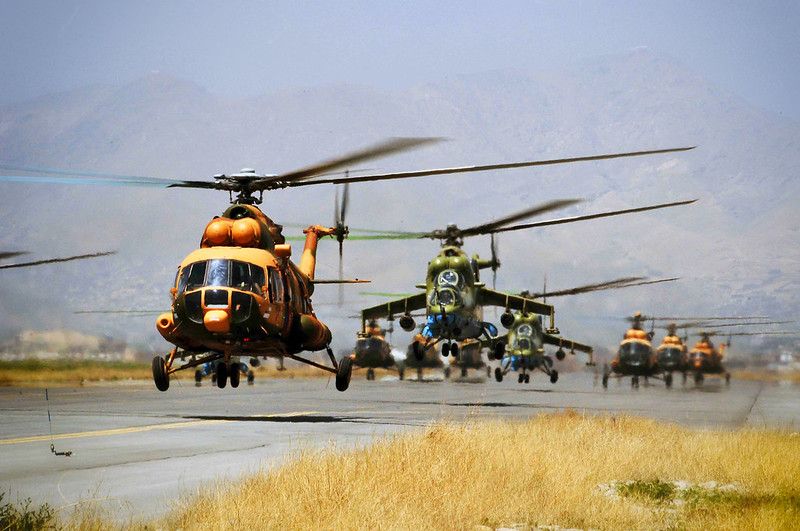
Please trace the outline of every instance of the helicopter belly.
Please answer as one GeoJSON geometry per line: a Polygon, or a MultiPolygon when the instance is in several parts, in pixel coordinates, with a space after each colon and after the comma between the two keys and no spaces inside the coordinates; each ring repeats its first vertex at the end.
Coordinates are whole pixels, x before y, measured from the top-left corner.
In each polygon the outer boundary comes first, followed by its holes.
{"type": "Polygon", "coordinates": [[[435,314],[429,316],[422,332],[425,337],[432,338],[444,338],[449,339],[462,340],[478,338],[483,332],[483,322],[470,315],[466,316],[461,314],[449,314],[447,315],[435,314]]]}

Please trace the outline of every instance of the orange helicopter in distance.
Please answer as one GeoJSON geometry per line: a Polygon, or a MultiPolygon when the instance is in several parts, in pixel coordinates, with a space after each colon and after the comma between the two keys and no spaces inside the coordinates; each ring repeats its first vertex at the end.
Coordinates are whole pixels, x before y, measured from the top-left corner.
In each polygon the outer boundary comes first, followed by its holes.
{"type": "Polygon", "coordinates": [[[349,233],[345,220],[350,183],[527,167],[685,151],[692,147],[597,155],[558,159],[430,169],[367,175],[319,178],[361,162],[420,147],[439,140],[435,138],[397,138],[336,158],[280,175],[262,175],[249,168],[232,175],[215,175],[213,181],[195,181],[4,165],[0,166],[36,175],[0,175],[0,181],[52,183],[79,182],[90,184],[208,189],[228,191],[232,205],[208,223],[202,235],[199,249],[193,251],[181,262],[171,290],[172,308],[157,318],[156,327],[163,337],[175,346],[166,357],[155,356],[151,364],[156,388],[167,391],[172,373],[215,362],[216,383],[222,389],[230,378],[232,387],[237,387],[240,372],[235,366],[240,358],[286,357],[335,374],[337,390],[344,391],[349,387],[354,359],[348,356],[337,362],[330,347],[331,331],[314,314],[311,297],[317,284],[363,282],[358,280],[315,280],[316,252],[319,238],[329,236],[338,240],[341,272],[342,243],[349,233]],[[313,225],[306,227],[304,248],[298,264],[291,262],[291,248],[282,233],[282,226],[270,219],[256,206],[262,202],[264,191],[320,184],[345,184],[344,195],[336,210],[335,227],[313,225]],[[300,356],[303,351],[327,351],[331,367],[300,356]]]}

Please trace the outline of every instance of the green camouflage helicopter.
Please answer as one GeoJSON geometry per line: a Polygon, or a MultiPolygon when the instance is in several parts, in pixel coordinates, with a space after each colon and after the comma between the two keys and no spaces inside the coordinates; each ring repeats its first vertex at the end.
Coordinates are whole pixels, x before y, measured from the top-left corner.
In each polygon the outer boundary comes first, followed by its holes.
{"type": "MultiPolygon", "coordinates": [[[[541,317],[537,315],[514,312],[501,315],[501,324],[509,330],[506,335],[498,339],[505,347],[500,367],[495,368],[494,377],[499,383],[509,371],[518,372],[518,383],[530,383],[530,372],[539,370],[549,377],[551,383],[557,383],[559,376],[552,358],[545,354],[544,345],[557,346],[556,357],[561,362],[566,356],[565,347],[574,355],[576,350],[590,355],[587,365],[593,365],[593,347],[559,336],[557,331],[550,333],[544,332],[541,317]]],[[[585,285],[573,288],[548,292],[545,284],[542,293],[521,292],[521,296],[545,301],[547,297],[555,297],[573,295],[673,281],[678,278],[647,280],[643,277],[625,277],[610,281],[585,285]]],[[[495,349],[495,357],[498,352],[504,349],[495,349]]]]}
{"type": "Polygon", "coordinates": [[[480,270],[492,269],[494,278],[500,265],[493,239],[491,260],[482,259],[477,255],[469,257],[462,249],[465,237],[489,234],[493,238],[497,233],[572,222],[690,204],[697,200],[689,200],[515,225],[511,224],[552,210],[574,204],[580,200],[568,199],[550,201],[490,222],[464,229],[452,224],[445,229],[422,233],[396,232],[360,237],[364,239],[439,239],[443,244],[437,256],[428,263],[426,282],[416,287],[426,291],[361,310],[362,331],[366,331],[366,325],[369,320],[383,318],[393,319],[398,314],[400,327],[409,333],[417,326],[410,312],[424,309],[427,317],[421,332],[422,340],[416,338],[411,347],[417,359],[421,359],[429,346],[441,343],[441,355],[459,356],[459,342],[469,339],[480,339],[489,343],[496,357],[502,356],[502,344],[496,341],[498,331],[496,325],[483,320],[483,306],[503,307],[508,315],[514,310],[527,314],[531,313],[549,317],[549,325],[545,333],[557,333],[553,306],[523,296],[507,294],[490,289],[480,280],[480,270]]]}

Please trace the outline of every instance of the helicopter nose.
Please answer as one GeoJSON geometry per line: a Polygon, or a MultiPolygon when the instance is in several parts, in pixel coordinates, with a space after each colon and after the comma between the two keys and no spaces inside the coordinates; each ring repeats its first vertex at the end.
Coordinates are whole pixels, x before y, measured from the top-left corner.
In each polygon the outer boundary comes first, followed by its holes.
{"type": "Polygon", "coordinates": [[[226,333],[230,331],[230,320],[227,311],[216,309],[206,310],[203,320],[204,325],[207,330],[213,333],[226,333]]]}

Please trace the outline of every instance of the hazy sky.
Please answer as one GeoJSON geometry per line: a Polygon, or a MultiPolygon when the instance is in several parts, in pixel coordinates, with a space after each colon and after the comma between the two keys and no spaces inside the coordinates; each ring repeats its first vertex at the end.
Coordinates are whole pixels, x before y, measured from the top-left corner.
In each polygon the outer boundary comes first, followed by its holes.
{"type": "Polygon", "coordinates": [[[761,107],[800,120],[800,2],[571,1],[545,2],[523,1],[402,1],[237,2],[229,1],[69,1],[6,0],[0,3],[0,104],[90,84],[126,82],[155,70],[192,80],[215,93],[238,96],[258,94],[282,88],[347,82],[387,88],[438,80],[447,76],[501,68],[538,69],[597,55],[623,52],[642,45],[678,58],[715,83],[761,107]]]}

